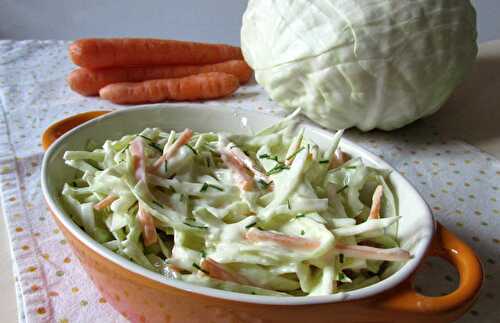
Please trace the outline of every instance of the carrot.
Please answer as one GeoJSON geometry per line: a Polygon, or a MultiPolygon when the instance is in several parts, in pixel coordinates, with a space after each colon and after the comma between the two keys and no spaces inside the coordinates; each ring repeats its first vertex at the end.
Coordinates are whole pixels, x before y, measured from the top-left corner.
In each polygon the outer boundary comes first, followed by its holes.
{"type": "Polygon", "coordinates": [[[284,247],[292,249],[315,249],[319,247],[320,243],[316,241],[304,238],[266,231],[258,230],[260,229],[251,228],[245,235],[246,240],[255,242],[262,241],[266,241],[273,242],[284,247]]]}
{"type": "Polygon", "coordinates": [[[184,41],[153,39],[127,38],[115,38],[113,39],[81,39],[72,43],[69,48],[69,54],[72,61],[77,65],[91,69],[122,66],[174,65],[197,65],[218,63],[230,60],[243,58],[240,48],[228,45],[220,44],[213,44],[184,41]]]}
{"type": "Polygon", "coordinates": [[[156,243],[158,239],[156,229],[152,215],[147,212],[142,206],[143,205],[139,204],[139,210],[138,208],[137,218],[142,227],[143,237],[143,241],[145,246],[149,246],[156,243]]]}
{"type": "Polygon", "coordinates": [[[98,211],[103,209],[111,205],[112,203],[113,202],[118,199],[118,197],[114,195],[111,194],[109,195],[97,203],[95,204],[93,208],[98,211]]]}
{"type": "Polygon", "coordinates": [[[217,72],[212,72],[184,77],[175,79],[163,79],[153,80],[136,83],[119,83],[107,85],[99,91],[101,97],[114,103],[123,104],[156,103],[168,100],[179,101],[187,101],[213,99],[227,96],[236,91],[239,86],[238,78],[229,74],[217,72]]]}
{"type": "Polygon", "coordinates": [[[227,167],[231,170],[234,178],[239,188],[244,191],[250,191],[253,189],[254,183],[252,176],[249,175],[246,168],[243,163],[225,150],[221,150],[219,151],[222,160],[227,167]]]}
{"type": "Polygon", "coordinates": [[[405,261],[411,258],[410,252],[400,248],[395,248],[385,249],[359,245],[345,245],[337,243],[335,246],[335,252],[340,253],[347,257],[361,258],[366,259],[374,260],[393,261],[405,261]]]}
{"type": "Polygon", "coordinates": [[[372,199],[372,203],[368,219],[380,219],[381,197],[382,199],[383,191],[383,187],[382,185],[378,185],[375,190],[372,199]]]}
{"type": "Polygon", "coordinates": [[[342,165],[350,159],[349,155],[345,153],[339,149],[337,149],[334,155],[333,155],[329,165],[329,169],[333,169],[338,167],[342,165]]]}
{"type": "Polygon", "coordinates": [[[268,176],[258,169],[257,165],[253,161],[253,160],[246,155],[242,150],[233,143],[229,142],[226,146],[222,148],[225,154],[229,154],[236,159],[239,163],[239,165],[245,167],[251,172],[259,179],[267,183],[271,183],[271,179],[268,176]]]}
{"type": "Polygon", "coordinates": [[[245,277],[237,273],[232,272],[227,269],[221,264],[210,258],[205,258],[201,264],[201,268],[208,273],[209,276],[216,279],[247,285],[251,285],[250,281],[245,277]]]}
{"type": "Polygon", "coordinates": [[[178,78],[202,73],[217,72],[222,72],[236,76],[241,84],[247,83],[252,74],[252,70],[244,60],[232,60],[230,61],[215,64],[201,65],[158,66],[134,67],[118,67],[93,70],[82,68],[78,68],[71,72],[67,79],[69,85],[72,90],[82,95],[89,96],[98,95],[100,89],[109,84],[125,82],[139,82],[149,80],[171,78],[178,78]]]}
{"type": "Polygon", "coordinates": [[[163,155],[157,160],[155,162],[152,167],[152,171],[157,171],[160,166],[166,161],[175,155],[180,148],[184,145],[189,143],[190,139],[192,138],[193,132],[190,128],[186,128],[179,136],[175,142],[170,146],[167,149],[163,155]]]}
{"type": "Polygon", "coordinates": [[[146,182],[146,162],[144,152],[144,148],[142,140],[137,136],[130,144],[130,151],[133,159],[134,173],[135,177],[138,181],[142,181],[146,182]]]}

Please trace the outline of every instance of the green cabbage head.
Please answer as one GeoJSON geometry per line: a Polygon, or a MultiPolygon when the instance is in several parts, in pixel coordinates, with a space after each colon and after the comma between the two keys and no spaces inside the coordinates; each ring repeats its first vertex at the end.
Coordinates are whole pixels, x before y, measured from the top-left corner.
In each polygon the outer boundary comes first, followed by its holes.
{"type": "Polygon", "coordinates": [[[300,107],[306,115],[323,126],[333,129],[356,127],[365,131],[375,128],[389,130],[401,127],[437,111],[464,77],[474,61],[477,53],[476,11],[468,0],[250,0],[243,18],[241,41],[244,57],[255,71],[257,82],[263,86],[273,100],[290,110],[300,107]]]}

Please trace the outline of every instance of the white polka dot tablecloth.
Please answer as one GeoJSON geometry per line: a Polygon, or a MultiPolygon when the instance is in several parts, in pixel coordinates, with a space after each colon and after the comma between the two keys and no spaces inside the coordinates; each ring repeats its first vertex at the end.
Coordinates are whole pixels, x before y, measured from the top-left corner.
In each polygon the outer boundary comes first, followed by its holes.
{"type": "MultiPolygon", "coordinates": [[[[81,267],[49,214],[40,189],[40,168],[43,152],[40,143],[40,135],[46,127],[55,121],[80,112],[99,109],[122,108],[95,98],[84,98],[70,91],[65,83],[65,77],[74,67],[69,61],[66,53],[67,41],[11,41],[0,41],[0,197],[11,243],[19,299],[20,319],[29,322],[125,322],[98,293],[81,267]]],[[[406,176],[420,192],[432,209],[436,218],[448,228],[470,244],[479,254],[485,268],[485,282],[479,298],[473,307],[459,322],[500,322],[500,252],[500,161],[463,142],[442,136],[438,128],[427,119],[398,131],[361,133],[350,129],[346,136],[383,158],[406,176]]],[[[241,88],[233,97],[224,100],[207,102],[208,105],[218,105],[222,109],[256,109],[266,113],[284,115],[277,105],[271,101],[258,85],[251,84],[241,88]]],[[[453,289],[458,284],[456,273],[433,259],[423,268],[415,287],[421,292],[439,295],[453,289]]]]}

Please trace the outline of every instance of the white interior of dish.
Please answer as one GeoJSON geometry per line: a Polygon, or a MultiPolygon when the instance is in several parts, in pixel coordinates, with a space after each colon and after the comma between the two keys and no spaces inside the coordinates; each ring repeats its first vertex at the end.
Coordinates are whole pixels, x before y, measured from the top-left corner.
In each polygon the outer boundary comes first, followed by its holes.
{"type": "MultiPolygon", "coordinates": [[[[168,279],[161,275],[150,271],[110,251],[96,242],[73,222],[61,205],[60,194],[63,184],[70,181],[74,178],[75,171],[64,165],[62,157],[66,150],[82,150],[90,138],[98,143],[103,143],[105,139],[117,139],[126,134],[138,132],[147,127],[158,127],[166,130],[173,129],[180,131],[187,127],[203,132],[210,131],[240,133],[248,133],[249,129],[258,130],[275,123],[279,118],[262,113],[242,111],[224,107],[201,105],[174,105],[170,104],[130,108],[118,111],[90,121],[70,131],[53,144],[45,155],[42,167],[42,184],[43,192],[51,208],[62,223],[87,246],[103,256],[135,273],[174,287],[214,297],[253,303],[294,305],[332,302],[357,299],[367,297],[391,288],[406,279],[414,271],[424,255],[433,235],[434,225],[431,213],[425,202],[411,185],[396,171],[391,172],[390,179],[398,197],[399,213],[402,217],[399,224],[399,237],[402,247],[410,251],[413,256],[396,274],[374,285],[354,291],[324,296],[302,297],[281,297],[248,295],[198,286],[175,280],[168,279]]],[[[341,148],[351,155],[361,157],[366,164],[379,168],[392,169],[386,162],[344,138],[341,142],[341,148]]],[[[324,148],[330,143],[333,133],[305,123],[306,135],[324,148]]]]}

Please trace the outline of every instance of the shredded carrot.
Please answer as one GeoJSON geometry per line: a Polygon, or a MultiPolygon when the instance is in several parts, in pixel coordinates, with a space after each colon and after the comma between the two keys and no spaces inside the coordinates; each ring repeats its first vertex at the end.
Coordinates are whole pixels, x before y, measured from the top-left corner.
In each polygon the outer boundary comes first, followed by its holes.
{"type": "Polygon", "coordinates": [[[137,214],[137,218],[142,227],[143,237],[143,241],[145,246],[149,246],[156,243],[158,240],[156,229],[152,215],[147,212],[142,206],[143,205],[139,204],[139,209],[137,214]]]}
{"type": "Polygon", "coordinates": [[[103,209],[111,205],[112,203],[113,202],[118,199],[118,197],[110,194],[111,195],[109,195],[94,205],[93,208],[98,211],[103,209]]]}
{"type": "Polygon", "coordinates": [[[135,177],[138,181],[142,181],[146,182],[146,162],[144,153],[144,149],[143,142],[141,138],[137,137],[130,144],[130,151],[133,159],[134,173],[135,177]]]}
{"type": "Polygon", "coordinates": [[[157,171],[162,164],[169,159],[173,157],[182,146],[188,143],[192,137],[193,133],[194,132],[190,129],[185,129],[179,136],[177,139],[165,152],[152,166],[152,170],[157,171]]]}
{"type": "Polygon", "coordinates": [[[333,169],[338,167],[342,165],[350,159],[349,155],[340,150],[340,148],[339,147],[333,155],[329,165],[329,169],[333,169]]]}
{"type": "Polygon", "coordinates": [[[382,185],[378,185],[375,190],[372,199],[372,203],[368,219],[380,219],[381,200],[383,193],[383,187],[382,185]]]}
{"type": "Polygon", "coordinates": [[[256,176],[258,178],[268,183],[272,182],[268,176],[258,169],[257,165],[237,146],[231,143],[230,143],[225,147],[227,147],[227,151],[244,166],[256,176]]]}
{"type": "Polygon", "coordinates": [[[207,258],[202,261],[201,266],[202,269],[207,272],[210,277],[221,280],[226,281],[247,285],[251,285],[250,281],[245,277],[237,273],[232,272],[225,268],[225,266],[221,264],[210,258],[207,258]]]}
{"type": "Polygon", "coordinates": [[[242,162],[237,159],[231,154],[228,153],[224,150],[220,150],[221,158],[226,165],[232,172],[236,182],[240,189],[244,191],[251,191],[253,188],[253,178],[248,174],[247,169],[242,162]]]}
{"type": "Polygon", "coordinates": [[[246,232],[245,238],[250,241],[254,242],[265,241],[273,242],[287,248],[294,249],[317,249],[321,244],[317,241],[304,238],[266,231],[261,230],[254,228],[252,228],[246,232]]]}

